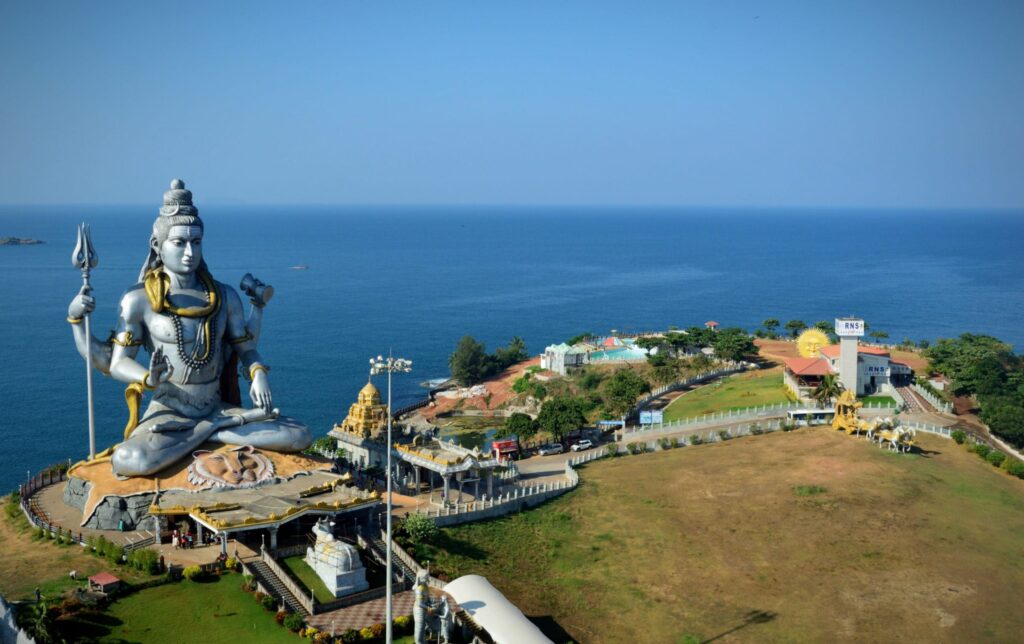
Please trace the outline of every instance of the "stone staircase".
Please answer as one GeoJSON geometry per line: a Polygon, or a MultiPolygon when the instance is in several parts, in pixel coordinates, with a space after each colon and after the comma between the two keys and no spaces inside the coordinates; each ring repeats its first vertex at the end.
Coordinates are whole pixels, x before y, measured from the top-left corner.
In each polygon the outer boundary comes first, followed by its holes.
{"type": "MultiPolygon", "coordinates": [[[[393,553],[392,560],[392,566],[400,571],[404,579],[408,581],[410,587],[415,584],[416,578],[416,572],[393,553]]],[[[367,540],[376,557],[382,562],[386,562],[386,542],[378,536],[370,536],[367,540]]]]}
{"type": "Polygon", "coordinates": [[[304,617],[308,617],[309,613],[305,608],[293,595],[266,563],[257,559],[253,561],[248,562],[253,572],[255,579],[274,596],[284,603],[291,612],[295,612],[304,617]]]}
{"type": "Polygon", "coordinates": [[[908,412],[935,411],[932,407],[924,401],[909,387],[903,386],[895,388],[906,404],[908,412]]]}
{"type": "Polygon", "coordinates": [[[146,530],[134,532],[130,537],[126,537],[124,547],[126,552],[130,552],[139,549],[155,544],[156,540],[156,535],[152,531],[146,530]]]}

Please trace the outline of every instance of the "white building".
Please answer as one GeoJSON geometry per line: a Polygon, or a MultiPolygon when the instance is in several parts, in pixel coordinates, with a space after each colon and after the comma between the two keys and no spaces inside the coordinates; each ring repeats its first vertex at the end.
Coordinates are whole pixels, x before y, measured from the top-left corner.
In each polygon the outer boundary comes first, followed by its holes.
{"type": "Polygon", "coordinates": [[[564,343],[547,346],[541,357],[540,365],[542,369],[549,370],[564,376],[572,369],[580,368],[589,362],[588,351],[584,348],[576,346],[570,346],[564,343]]]}
{"type": "Polygon", "coordinates": [[[892,360],[889,350],[880,347],[860,346],[859,341],[867,329],[867,325],[862,319],[854,317],[835,318],[834,332],[839,339],[839,344],[821,347],[818,357],[803,357],[785,359],[784,384],[801,399],[807,399],[825,376],[834,375],[846,390],[854,392],[857,396],[884,394],[901,399],[895,388],[912,382],[913,371],[907,364],[892,360]]]}
{"type": "Polygon", "coordinates": [[[488,639],[476,637],[471,641],[476,642],[490,641],[499,644],[553,644],[550,640],[511,602],[484,577],[477,575],[466,575],[449,582],[443,590],[456,601],[476,627],[485,631],[488,639]]]}

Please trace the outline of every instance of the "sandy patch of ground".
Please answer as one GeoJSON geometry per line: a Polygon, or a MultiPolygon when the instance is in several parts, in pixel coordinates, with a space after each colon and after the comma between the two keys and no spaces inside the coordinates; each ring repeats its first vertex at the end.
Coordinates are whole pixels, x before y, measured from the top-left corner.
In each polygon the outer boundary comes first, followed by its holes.
{"type": "Polygon", "coordinates": [[[512,388],[515,381],[520,378],[529,367],[539,366],[540,356],[518,363],[508,368],[494,377],[481,383],[486,387],[487,394],[465,398],[457,398],[437,397],[434,404],[419,410],[419,414],[428,421],[433,421],[437,415],[457,408],[462,409],[494,410],[502,407],[517,395],[512,388]]]}

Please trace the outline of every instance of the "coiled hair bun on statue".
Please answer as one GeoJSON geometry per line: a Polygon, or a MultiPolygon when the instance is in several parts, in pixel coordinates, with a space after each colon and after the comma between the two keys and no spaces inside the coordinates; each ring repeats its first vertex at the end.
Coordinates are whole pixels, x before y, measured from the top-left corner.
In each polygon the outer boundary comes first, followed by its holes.
{"type": "MultiPolygon", "coordinates": [[[[170,189],[164,193],[163,202],[153,226],[148,257],[140,272],[139,281],[141,282],[147,272],[162,265],[157,249],[168,237],[170,229],[175,226],[197,226],[203,230],[204,226],[197,209],[192,202],[192,192],[186,189],[184,181],[180,179],[173,179],[170,185],[170,189]]],[[[201,265],[205,268],[205,259],[201,265]]]]}

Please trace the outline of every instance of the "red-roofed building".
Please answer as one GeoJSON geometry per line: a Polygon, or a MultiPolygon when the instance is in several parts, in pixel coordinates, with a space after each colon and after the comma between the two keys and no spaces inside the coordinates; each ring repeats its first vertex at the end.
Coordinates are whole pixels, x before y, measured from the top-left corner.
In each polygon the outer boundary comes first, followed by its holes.
{"type": "Polygon", "coordinates": [[[705,327],[714,331],[717,331],[717,328],[720,326],[718,322],[711,320],[706,322],[705,323],[705,327]]]}
{"type": "MultiPolygon", "coordinates": [[[[913,377],[913,371],[908,365],[891,359],[889,351],[881,347],[857,346],[858,395],[886,393],[898,398],[893,388],[910,382],[913,377]]],[[[810,399],[811,394],[821,381],[822,376],[829,374],[839,375],[839,365],[840,349],[839,345],[829,345],[821,349],[819,357],[803,358],[789,358],[784,360],[784,384],[801,399],[810,399]]]]}
{"type": "Polygon", "coordinates": [[[120,586],[121,580],[115,576],[107,572],[102,572],[88,578],[88,581],[90,590],[95,590],[107,593],[115,592],[120,586]]]}

